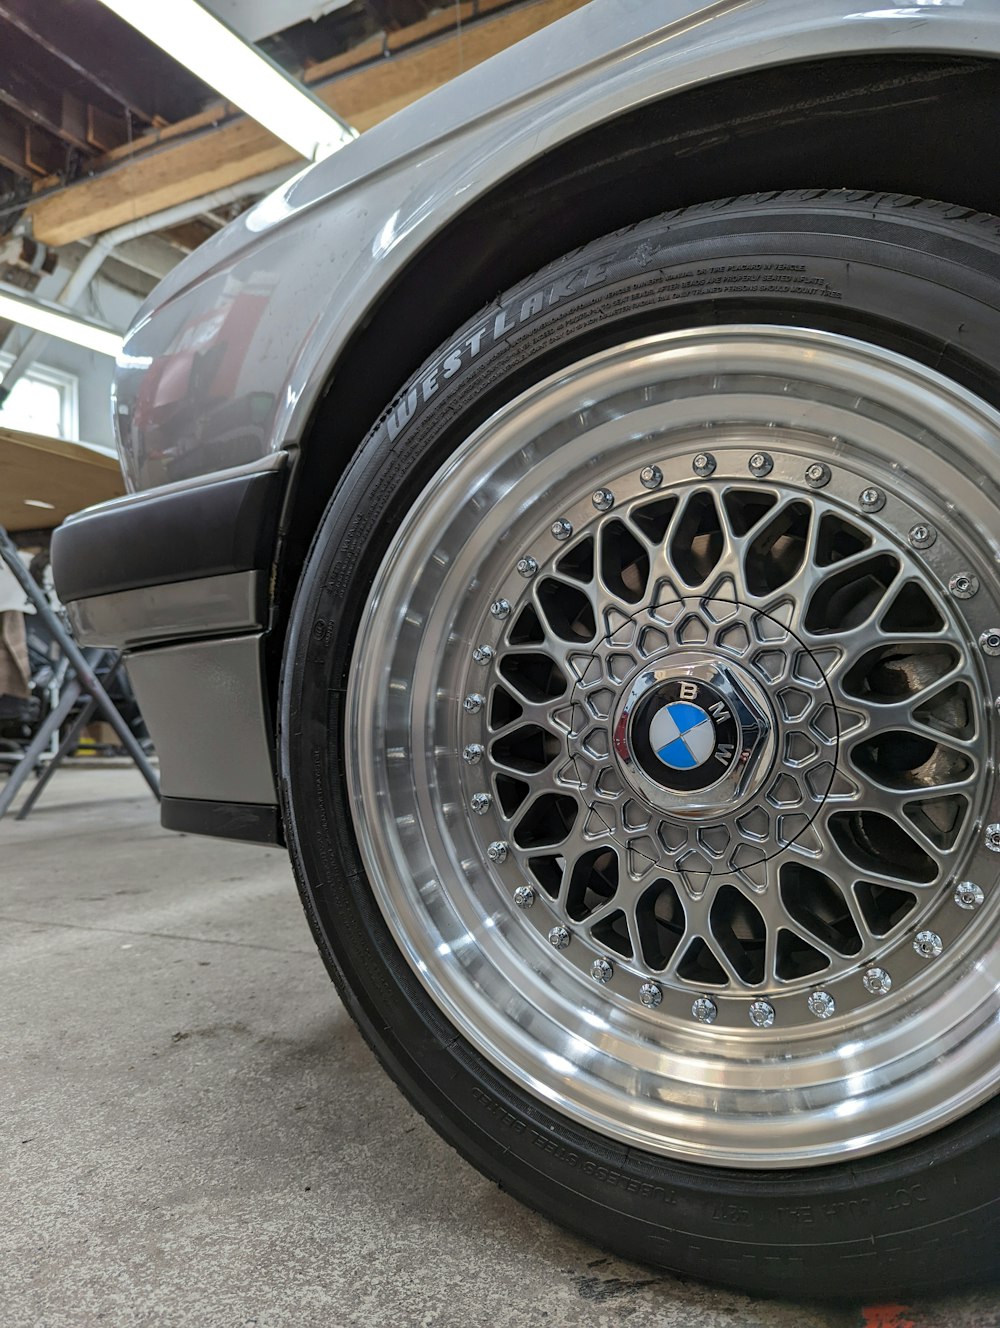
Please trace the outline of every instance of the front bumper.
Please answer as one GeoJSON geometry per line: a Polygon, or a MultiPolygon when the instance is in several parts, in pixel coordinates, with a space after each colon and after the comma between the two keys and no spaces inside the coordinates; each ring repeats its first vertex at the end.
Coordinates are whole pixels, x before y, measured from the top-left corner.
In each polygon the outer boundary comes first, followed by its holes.
{"type": "Polygon", "coordinates": [[[268,596],[286,479],[286,454],[278,453],[265,461],[189,482],[126,497],[83,512],[67,521],[53,537],[52,558],[56,587],[82,644],[122,648],[131,682],[160,759],[164,827],[272,844],[281,840],[274,771],[274,737],[263,657],[263,640],[268,624],[268,596]]]}

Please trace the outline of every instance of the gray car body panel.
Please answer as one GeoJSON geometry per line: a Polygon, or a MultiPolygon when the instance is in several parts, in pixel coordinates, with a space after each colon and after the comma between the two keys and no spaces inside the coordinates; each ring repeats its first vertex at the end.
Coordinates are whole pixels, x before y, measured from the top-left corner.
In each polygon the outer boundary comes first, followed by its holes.
{"type": "Polygon", "coordinates": [[[273,741],[264,699],[265,692],[259,634],[244,634],[203,641],[187,641],[154,649],[125,653],[125,663],[144,719],[155,742],[159,759],[162,798],[258,805],[274,804],[273,741]]]}
{"type": "Polygon", "coordinates": [[[505,178],[565,141],[641,105],[704,83],[762,68],[837,55],[914,53],[1000,57],[1000,6],[993,0],[856,0],[717,0],[692,6],[688,0],[593,0],[590,4],[454,80],[294,178],[193,254],[163,282],[141,311],[119,363],[116,396],[123,464],[130,489],[142,490],[242,465],[299,441],[340,354],[381,298],[440,230],[505,178]]]}
{"type": "Polygon", "coordinates": [[[246,631],[262,626],[261,606],[266,598],[261,572],[245,571],[133,589],[80,599],[67,607],[79,641],[122,649],[181,639],[188,640],[246,631]]]}

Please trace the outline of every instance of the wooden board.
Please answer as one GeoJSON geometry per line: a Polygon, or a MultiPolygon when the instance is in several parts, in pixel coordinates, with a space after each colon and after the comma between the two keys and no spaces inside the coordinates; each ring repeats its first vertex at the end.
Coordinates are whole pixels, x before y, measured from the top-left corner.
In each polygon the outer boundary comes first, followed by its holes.
{"type": "Polygon", "coordinates": [[[55,528],[68,516],[85,507],[122,495],[124,486],[119,465],[116,459],[63,440],[0,427],[0,523],[12,532],[55,528]],[[34,506],[37,502],[48,503],[49,507],[34,506]]]}
{"type": "MultiPolygon", "coordinates": [[[[52,246],[65,245],[301,159],[291,149],[250,118],[229,115],[223,106],[187,121],[191,132],[184,135],[184,124],[173,125],[163,136],[149,135],[133,156],[123,159],[120,148],[101,165],[101,159],[93,163],[98,173],[76,184],[41,194],[25,209],[36,239],[52,246]],[[211,125],[212,115],[225,117],[211,125]]],[[[405,41],[409,28],[396,33],[375,60],[373,48],[364,52],[367,62],[359,68],[345,67],[326,81],[314,83],[315,69],[308,76],[318,97],[362,132],[459,74],[583,5],[587,0],[535,0],[475,20],[441,34],[437,20],[414,27],[422,30],[412,46],[405,41]]]]}

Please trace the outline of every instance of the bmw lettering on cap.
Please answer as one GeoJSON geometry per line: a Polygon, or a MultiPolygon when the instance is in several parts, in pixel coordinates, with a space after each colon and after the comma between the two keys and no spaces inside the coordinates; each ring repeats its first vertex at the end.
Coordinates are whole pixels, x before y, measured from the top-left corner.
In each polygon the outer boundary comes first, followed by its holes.
{"type": "Polygon", "coordinates": [[[682,676],[665,681],[651,691],[643,701],[632,721],[632,749],[637,762],[651,778],[669,788],[681,791],[705,788],[715,783],[727,773],[738,756],[742,745],[739,723],[727,698],[711,684],[682,676]]]}

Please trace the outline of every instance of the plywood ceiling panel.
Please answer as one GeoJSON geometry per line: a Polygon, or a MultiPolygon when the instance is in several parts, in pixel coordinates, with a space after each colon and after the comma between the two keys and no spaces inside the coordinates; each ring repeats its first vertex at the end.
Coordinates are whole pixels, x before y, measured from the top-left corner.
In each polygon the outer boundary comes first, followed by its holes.
{"type": "Polygon", "coordinates": [[[124,494],[124,487],[117,459],[63,440],[25,433],[0,427],[0,521],[10,532],[54,528],[68,516],[83,508],[124,494]]]}

